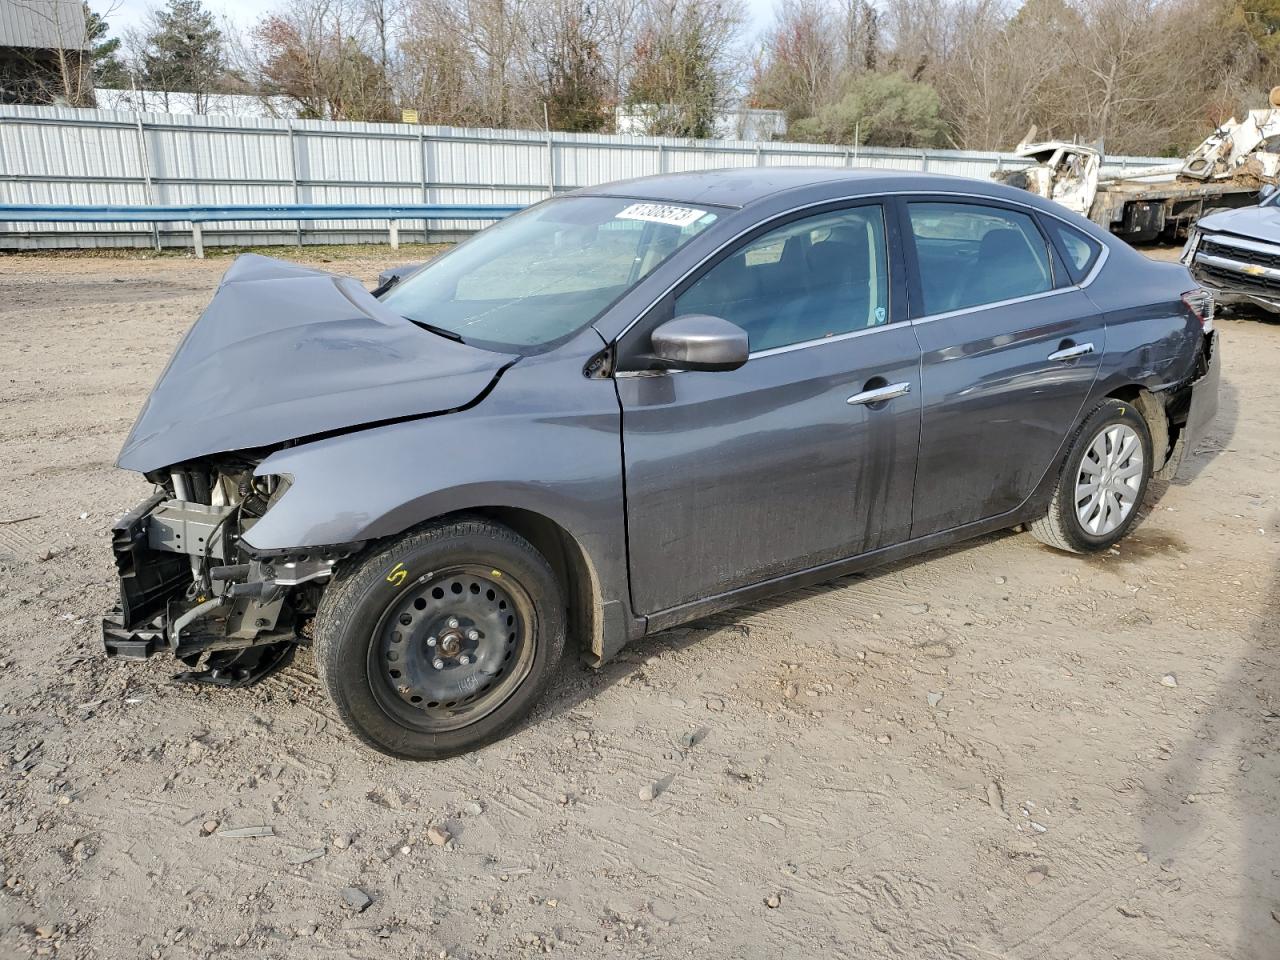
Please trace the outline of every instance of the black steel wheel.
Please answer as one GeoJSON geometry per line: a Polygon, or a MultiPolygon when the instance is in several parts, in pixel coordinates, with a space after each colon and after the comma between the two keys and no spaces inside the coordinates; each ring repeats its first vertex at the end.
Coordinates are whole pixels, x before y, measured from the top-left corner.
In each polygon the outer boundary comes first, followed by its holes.
{"type": "Polygon", "coordinates": [[[340,572],[326,590],[316,617],[315,648],[318,670],[344,721],[364,742],[387,754],[408,759],[439,759],[474,749],[503,735],[532,709],[560,659],[564,643],[564,595],[548,563],[535,548],[508,528],[480,518],[434,523],[399,537],[340,572]]]}
{"type": "Polygon", "coordinates": [[[429,573],[424,580],[414,582],[389,604],[369,647],[369,672],[374,692],[385,709],[399,717],[405,725],[433,733],[461,728],[497,708],[527,678],[535,656],[537,624],[532,602],[524,586],[513,576],[483,565],[465,564],[429,573]]]}

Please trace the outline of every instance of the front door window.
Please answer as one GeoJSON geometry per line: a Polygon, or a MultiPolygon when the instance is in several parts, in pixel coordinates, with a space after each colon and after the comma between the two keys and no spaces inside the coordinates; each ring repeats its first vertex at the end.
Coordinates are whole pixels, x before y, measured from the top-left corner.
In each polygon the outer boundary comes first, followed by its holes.
{"type": "Polygon", "coordinates": [[[751,350],[755,352],[832,337],[888,322],[888,273],[883,212],[878,204],[822,214],[789,223],[759,237],[720,262],[677,299],[674,315],[709,314],[731,321],[748,332],[751,350]]]}

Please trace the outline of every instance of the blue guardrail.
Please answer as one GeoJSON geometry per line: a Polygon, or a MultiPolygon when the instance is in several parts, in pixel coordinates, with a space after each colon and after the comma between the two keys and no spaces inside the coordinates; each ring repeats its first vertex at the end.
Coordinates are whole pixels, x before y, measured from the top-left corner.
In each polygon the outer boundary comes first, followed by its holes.
{"type": "Polygon", "coordinates": [[[223,221],[326,220],[388,220],[392,247],[398,247],[398,220],[449,220],[490,221],[502,219],[523,209],[520,205],[403,204],[399,205],[323,204],[150,206],[146,205],[74,205],[0,204],[0,222],[165,223],[191,223],[196,256],[204,257],[201,224],[223,221]]]}

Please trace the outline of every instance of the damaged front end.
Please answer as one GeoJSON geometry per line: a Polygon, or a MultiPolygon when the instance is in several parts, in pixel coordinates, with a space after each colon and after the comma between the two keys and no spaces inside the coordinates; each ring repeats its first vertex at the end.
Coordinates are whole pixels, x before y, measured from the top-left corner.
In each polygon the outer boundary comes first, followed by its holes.
{"type": "MultiPolygon", "coordinates": [[[[181,342],[155,386],[124,445],[117,465],[145,475],[157,491],[114,524],[113,547],[120,580],[121,604],[104,620],[104,642],[108,656],[139,659],[167,650],[189,667],[186,678],[227,685],[250,683],[288,661],[337,562],[359,549],[360,543],[259,550],[245,538],[289,488],[290,477],[254,476],[263,459],[282,449],[340,433],[446,413],[475,402],[515,358],[443,337],[389,310],[357,280],[247,254],[229,268],[211,302],[181,342]]],[[[324,527],[321,519],[305,539],[324,527]]]]}
{"type": "Polygon", "coordinates": [[[359,549],[360,543],[292,551],[255,551],[243,537],[288,487],[288,478],[254,477],[254,461],[222,458],[188,464],[152,478],[158,482],[157,491],[114,524],[112,545],[120,580],[121,602],[102,622],[107,656],[139,660],[166,650],[189,668],[180,678],[232,687],[253,683],[289,662],[298,643],[306,641],[310,621],[335,564],[359,549]]]}
{"type": "Polygon", "coordinates": [[[1227,307],[1241,306],[1261,308],[1273,314],[1280,313],[1280,211],[1272,196],[1258,206],[1223,212],[1202,218],[1190,234],[1181,259],[1197,281],[1212,292],[1219,303],[1227,307]]]}

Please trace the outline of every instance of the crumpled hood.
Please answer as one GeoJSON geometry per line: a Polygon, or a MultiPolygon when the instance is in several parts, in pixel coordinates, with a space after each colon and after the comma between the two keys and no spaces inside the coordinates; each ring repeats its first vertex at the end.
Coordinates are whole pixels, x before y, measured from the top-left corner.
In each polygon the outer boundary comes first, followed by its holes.
{"type": "Polygon", "coordinates": [[[1255,206],[1233,209],[1201,218],[1196,224],[1197,229],[1208,232],[1223,232],[1258,240],[1280,244],[1280,207],[1270,205],[1261,207],[1255,206]]]}
{"type": "Polygon", "coordinates": [[[356,280],[256,255],[242,255],[229,268],[210,303],[177,348],[143,408],[119,456],[118,466],[143,473],[209,454],[268,446],[292,439],[397,418],[434,413],[463,406],[478,397],[501,370],[516,358],[451,341],[421,328],[384,307],[356,280]]]}

